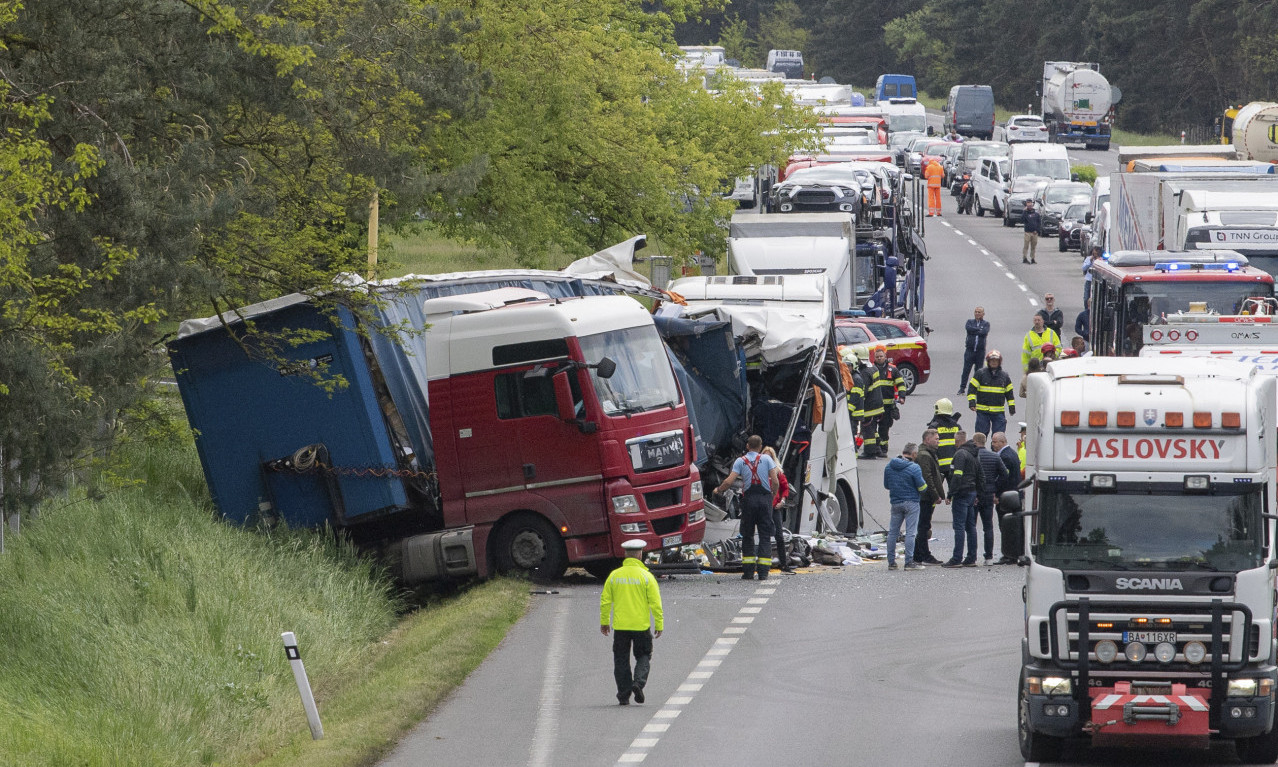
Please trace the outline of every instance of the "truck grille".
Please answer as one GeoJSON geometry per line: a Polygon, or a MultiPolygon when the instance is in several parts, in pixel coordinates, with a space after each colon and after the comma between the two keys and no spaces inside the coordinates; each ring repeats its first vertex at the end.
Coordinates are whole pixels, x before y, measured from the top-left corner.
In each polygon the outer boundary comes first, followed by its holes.
{"type": "MultiPolygon", "coordinates": [[[[1064,665],[1074,668],[1081,659],[1080,638],[1086,633],[1088,663],[1091,669],[1138,670],[1174,669],[1206,671],[1213,663],[1214,626],[1213,605],[1173,603],[1105,603],[1088,601],[1086,605],[1086,627],[1081,619],[1083,602],[1065,602],[1054,605],[1046,625],[1051,656],[1064,665]],[[1175,633],[1176,656],[1170,663],[1160,663],[1151,656],[1156,642],[1146,641],[1150,656],[1137,664],[1127,660],[1124,652],[1130,632],[1175,633]],[[1113,641],[1118,647],[1118,657],[1109,664],[1100,664],[1095,652],[1096,643],[1106,639],[1113,641]],[[1201,663],[1189,664],[1183,652],[1187,643],[1195,641],[1202,643],[1207,655],[1201,663]],[[1063,643],[1060,632],[1063,627],[1065,631],[1063,643]]],[[[1241,666],[1259,652],[1259,627],[1252,623],[1250,611],[1245,605],[1220,602],[1219,607],[1219,661],[1226,666],[1241,666]]]]}
{"type": "Polygon", "coordinates": [[[684,525],[685,516],[681,514],[673,516],[651,520],[651,525],[654,533],[661,535],[671,534],[680,531],[684,525]]]}
{"type": "Polygon", "coordinates": [[[682,487],[676,486],[671,488],[663,490],[650,492],[644,494],[646,506],[650,511],[677,505],[681,502],[682,487]]]}

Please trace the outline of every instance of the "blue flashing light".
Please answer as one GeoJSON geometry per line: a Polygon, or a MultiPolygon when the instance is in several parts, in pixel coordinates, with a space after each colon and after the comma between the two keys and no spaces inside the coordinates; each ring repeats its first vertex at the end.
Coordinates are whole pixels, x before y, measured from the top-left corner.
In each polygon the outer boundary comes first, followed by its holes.
{"type": "Polygon", "coordinates": [[[1185,270],[1200,270],[1223,271],[1234,272],[1242,265],[1232,260],[1227,262],[1201,264],[1197,263],[1177,262],[1157,262],[1154,267],[1156,271],[1161,271],[1165,272],[1185,270]]]}

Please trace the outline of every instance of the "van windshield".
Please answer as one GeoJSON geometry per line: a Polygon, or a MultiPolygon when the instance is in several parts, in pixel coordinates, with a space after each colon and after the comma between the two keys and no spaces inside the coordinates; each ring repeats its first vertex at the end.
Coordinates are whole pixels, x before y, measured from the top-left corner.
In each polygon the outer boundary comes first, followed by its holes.
{"type": "Polygon", "coordinates": [[[1072,177],[1068,159],[1052,158],[1036,158],[1018,159],[1014,161],[1014,175],[1021,176],[1034,175],[1059,180],[1068,180],[1072,177]]]}
{"type": "Polygon", "coordinates": [[[604,356],[616,361],[616,370],[610,378],[600,378],[595,367],[589,370],[590,378],[605,415],[618,416],[677,406],[682,399],[661,339],[654,326],[640,326],[580,337],[579,341],[584,359],[587,363],[598,363],[604,356]]]}
{"type": "Polygon", "coordinates": [[[926,116],[918,114],[887,114],[889,128],[892,132],[905,131],[912,131],[925,132],[927,127],[926,116]]]}

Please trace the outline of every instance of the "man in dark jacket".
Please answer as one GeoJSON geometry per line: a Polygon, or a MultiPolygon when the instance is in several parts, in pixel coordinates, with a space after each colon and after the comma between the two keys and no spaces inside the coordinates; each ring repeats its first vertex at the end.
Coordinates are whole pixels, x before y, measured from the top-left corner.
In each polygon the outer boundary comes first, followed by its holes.
{"type": "Polygon", "coordinates": [[[1062,310],[1056,307],[1053,293],[1048,293],[1044,295],[1044,308],[1038,310],[1037,314],[1043,316],[1045,325],[1050,328],[1057,334],[1058,338],[1064,338],[1062,331],[1064,319],[1062,310]]]}
{"type": "Polygon", "coordinates": [[[904,384],[895,366],[888,362],[885,346],[876,346],[872,351],[873,364],[867,377],[864,412],[865,416],[861,429],[863,439],[862,458],[875,458],[888,455],[889,429],[898,416],[898,404],[904,401],[904,384]]]}
{"type": "Polygon", "coordinates": [[[983,490],[983,478],[978,458],[978,448],[974,441],[967,441],[965,432],[959,432],[958,438],[961,443],[954,456],[949,484],[949,495],[953,517],[954,545],[952,557],[941,566],[948,568],[976,567],[976,498],[983,490]],[[967,545],[967,557],[964,557],[964,541],[967,545]]]}
{"type": "Polygon", "coordinates": [[[963,367],[958,394],[962,396],[966,389],[970,372],[974,369],[979,369],[985,356],[986,342],[990,327],[990,323],[984,319],[984,308],[978,305],[974,310],[974,318],[966,321],[965,326],[966,335],[963,367]]]}
{"type": "Polygon", "coordinates": [[[1041,216],[1035,209],[1033,200],[1026,200],[1023,216],[1023,227],[1024,235],[1022,257],[1022,263],[1036,263],[1036,249],[1039,236],[1042,230],[1042,223],[1041,216]]]}
{"type": "Polygon", "coordinates": [[[977,497],[976,508],[981,524],[983,540],[984,565],[989,566],[993,564],[994,524],[995,495],[998,486],[1007,481],[1007,468],[997,454],[986,446],[986,435],[979,433],[972,438],[978,447],[978,460],[981,470],[984,489],[977,497]]]}
{"type": "Polygon", "coordinates": [[[915,459],[927,484],[927,490],[920,494],[920,513],[913,561],[925,564],[942,564],[940,560],[933,555],[928,544],[932,530],[932,518],[936,505],[946,502],[943,486],[944,476],[939,466],[938,457],[939,432],[933,428],[928,428],[923,432],[921,445],[915,459]]]}
{"type": "Polygon", "coordinates": [[[1016,447],[1010,445],[1004,432],[996,432],[991,439],[991,446],[1007,469],[1007,473],[996,489],[995,502],[999,517],[999,525],[1001,536],[1001,557],[996,564],[1015,564],[1023,552],[1023,523],[1021,518],[1011,516],[997,502],[1004,492],[1017,489],[1020,479],[1020,461],[1016,447]]]}
{"type": "Polygon", "coordinates": [[[957,446],[955,438],[960,429],[959,421],[960,415],[955,413],[953,403],[947,398],[939,398],[934,405],[934,415],[927,425],[927,429],[935,429],[938,433],[937,456],[938,464],[943,475],[948,477],[953,456],[957,446]]]}
{"type": "Polygon", "coordinates": [[[983,434],[1006,430],[1006,415],[1015,415],[1015,406],[1013,386],[1009,376],[1001,366],[1002,356],[998,350],[992,350],[986,356],[986,366],[976,371],[969,382],[967,393],[969,408],[976,413],[975,432],[983,434]]]}

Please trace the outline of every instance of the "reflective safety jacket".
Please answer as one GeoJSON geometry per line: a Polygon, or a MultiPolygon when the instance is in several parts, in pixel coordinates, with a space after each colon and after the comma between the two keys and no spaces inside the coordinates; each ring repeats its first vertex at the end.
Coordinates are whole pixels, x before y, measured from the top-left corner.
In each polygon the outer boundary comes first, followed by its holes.
{"type": "Polygon", "coordinates": [[[993,369],[987,366],[979,369],[972,375],[967,388],[967,398],[969,405],[975,405],[977,412],[996,413],[1002,414],[1008,406],[1014,406],[1014,398],[1013,385],[1009,376],[1002,366],[993,369]]]}
{"type": "Polygon", "coordinates": [[[882,366],[876,365],[869,367],[869,376],[867,380],[865,402],[865,417],[873,417],[883,414],[887,408],[893,407],[898,396],[903,396],[904,384],[895,367],[890,363],[886,363],[882,366]]]}
{"type": "Polygon", "coordinates": [[[935,414],[932,420],[927,424],[927,428],[932,428],[937,430],[939,437],[938,445],[936,450],[937,462],[942,472],[949,473],[953,457],[957,447],[956,436],[960,428],[959,422],[960,414],[950,414],[952,415],[935,414]]]}
{"type": "Polygon", "coordinates": [[[848,392],[848,404],[849,416],[854,426],[858,422],[864,418],[865,384],[862,368],[858,366],[851,372],[852,384],[848,392]]]}
{"type": "Polygon", "coordinates": [[[607,578],[600,599],[600,624],[605,627],[611,623],[612,629],[639,631],[648,630],[654,621],[656,630],[664,630],[663,608],[657,580],[639,559],[628,557],[607,578]]]}
{"type": "Polygon", "coordinates": [[[1024,338],[1022,350],[1022,367],[1028,367],[1029,359],[1034,358],[1041,359],[1043,355],[1041,347],[1046,344],[1051,344],[1057,348],[1061,349],[1061,342],[1058,334],[1049,327],[1045,327],[1042,333],[1037,333],[1032,329],[1027,332],[1024,338]]]}

